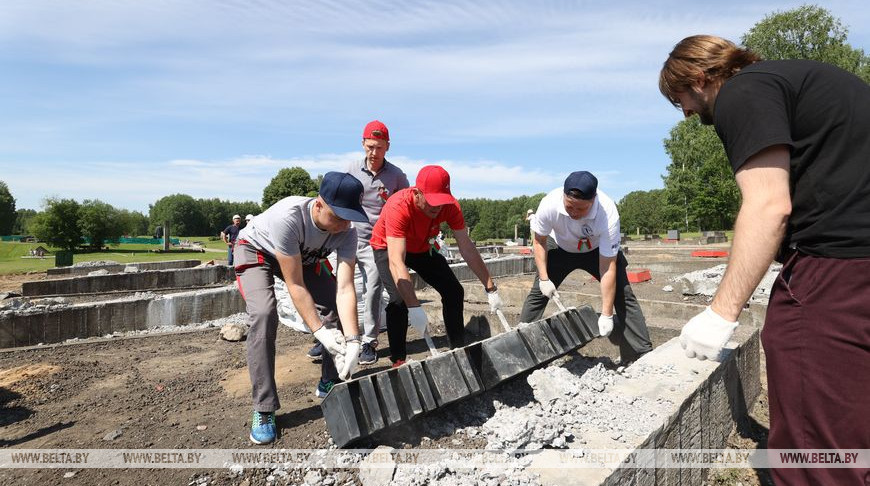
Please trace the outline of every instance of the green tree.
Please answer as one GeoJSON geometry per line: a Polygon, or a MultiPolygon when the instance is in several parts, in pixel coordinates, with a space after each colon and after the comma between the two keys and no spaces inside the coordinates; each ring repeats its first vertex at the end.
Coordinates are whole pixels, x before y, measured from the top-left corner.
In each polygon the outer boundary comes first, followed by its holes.
{"type": "Polygon", "coordinates": [[[629,235],[636,233],[644,234],[660,233],[675,227],[670,214],[670,209],[667,204],[666,192],[663,188],[646,191],[633,191],[622,198],[617,205],[620,218],[621,231],[629,235]]]}
{"type": "Polygon", "coordinates": [[[170,237],[181,237],[214,234],[213,228],[208,228],[201,212],[199,203],[191,196],[184,194],[174,194],[160,199],[149,207],[149,217],[152,229],[163,224],[168,221],[170,237]]]}
{"type": "Polygon", "coordinates": [[[15,225],[12,230],[12,234],[23,235],[31,234],[30,225],[33,218],[37,215],[37,211],[30,209],[20,209],[16,211],[16,220],[15,225]]]}
{"type": "Polygon", "coordinates": [[[121,225],[122,231],[122,235],[126,235],[134,237],[148,235],[149,233],[149,218],[139,211],[131,211],[124,209],[120,209],[118,215],[121,225]]]}
{"type": "Polygon", "coordinates": [[[36,238],[52,246],[66,250],[75,250],[82,242],[82,233],[79,223],[79,203],[71,199],[62,199],[50,198],[45,201],[45,210],[35,216],[31,225],[32,232],[36,238]]]}
{"type": "Polygon", "coordinates": [[[814,5],[805,5],[795,9],[770,14],[751,28],[741,39],[743,45],[769,60],[796,59],[808,59],[830,63],[858,75],[870,83],[870,60],[863,50],[851,47],[847,42],[848,28],[825,9],[814,5]]]}
{"type": "Polygon", "coordinates": [[[721,142],[712,127],[701,124],[697,115],[678,123],[670,132],[670,137],[664,141],[665,152],[672,158],[664,179],[666,204],[675,209],[682,217],[681,226],[685,231],[719,229],[731,229],[739,206],[739,193],[721,142]]]}
{"type": "Polygon", "coordinates": [[[91,249],[101,249],[105,241],[116,244],[118,244],[120,238],[123,233],[123,224],[118,210],[109,204],[96,200],[84,200],[78,211],[79,225],[83,236],[89,240],[91,249]]]}
{"type": "Polygon", "coordinates": [[[294,167],[281,169],[276,176],[272,179],[263,192],[263,208],[266,209],[276,202],[288,196],[308,196],[312,197],[317,195],[319,187],[306,170],[300,167],[294,167]]]}
{"type": "Polygon", "coordinates": [[[16,201],[5,182],[0,181],[0,235],[11,235],[15,224],[17,216],[16,209],[16,201]]]}

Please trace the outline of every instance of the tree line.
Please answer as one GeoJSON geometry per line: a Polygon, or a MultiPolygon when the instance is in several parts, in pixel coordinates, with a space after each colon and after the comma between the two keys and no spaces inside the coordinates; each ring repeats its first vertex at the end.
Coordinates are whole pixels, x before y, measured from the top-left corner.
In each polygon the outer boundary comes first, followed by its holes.
{"type": "MultiPolygon", "coordinates": [[[[46,199],[43,210],[15,209],[15,201],[6,184],[0,181],[0,235],[30,234],[57,247],[74,248],[86,237],[97,247],[104,241],[116,241],[122,235],[152,235],[157,226],[169,221],[173,237],[216,235],[229,224],[233,214],[257,214],[282,198],[291,195],[316,196],[322,176],[313,178],[302,167],[282,168],[264,189],[261,203],[228,201],[217,199],[197,199],[185,194],[175,194],[161,198],[149,206],[149,214],[115,208],[98,200],[46,199]]],[[[618,202],[622,230],[627,233],[663,233],[671,228],[685,231],[724,230],[732,229],[740,203],[740,195],[723,147],[712,127],[701,125],[696,116],[676,123],[662,143],[670,161],[662,178],[664,189],[631,191],[618,202]]],[[[853,48],[846,42],[848,29],[825,9],[810,4],[798,8],[768,15],[741,37],[740,42],[766,59],[810,59],[833,64],[853,73],[870,83],[870,59],[862,49],[853,48]]],[[[544,193],[503,200],[477,198],[460,200],[471,237],[477,240],[529,237],[529,226],[526,217],[528,209],[536,209],[544,193]]]]}
{"type": "MultiPolygon", "coordinates": [[[[693,116],[676,124],[663,142],[665,150],[672,160],[663,175],[664,189],[630,192],[618,203],[623,232],[661,233],[669,229],[681,229],[685,231],[721,230],[732,228],[740,205],[740,197],[725,151],[712,126],[701,125],[697,117],[693,116]]],[[[765,60],[806,59],[820,61],[835,65],[858,76],[870,84],[870,59],[862,49],[854,48],[847,43],[848,29],[825,9],[812,5],[805,5],[792,10],[772,13],[756,24],[740,38],[741,44],[757,53],[765,60]]]]}

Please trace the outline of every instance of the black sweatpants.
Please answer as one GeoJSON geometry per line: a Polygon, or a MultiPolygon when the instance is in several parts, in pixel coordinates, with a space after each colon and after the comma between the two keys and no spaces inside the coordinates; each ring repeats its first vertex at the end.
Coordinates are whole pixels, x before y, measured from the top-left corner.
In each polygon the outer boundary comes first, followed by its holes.
{"type": "MultiPolygon", "coordinates": [[[[614,327],[609,337],[610,341],[619,347],[621,360],[625,362],[633,361],[640,355],[653,350],[644,316],[630,285],[627,275],[627,261],[622,251],[618,251],[616,263],[616,291],[614,303],[614,327]]],[[[576,269],[582,269],[600,281],[599,252],[598,248],[585,253],[572,253],[558,248],[553,240],[548,238],[547,265],[547,274],[557,289],[567,276],[576,269]]],[[[540,319],[549,300],[541,293],[539,277],[536,276],[532,289],[524,304],[520,318],[521,322],[530,322],[540,319]]]]}
{"type": "MultiPolygon", "coordinates": [[[[437,252],[426,252],[422,253],[406,253],[405,260],[406,266],[414,271],[439,293],[441,297],[443,318],[451,348],[464,346],[464,334],[465,330],[463,322],[464,298],[464,289],[450,268],[444,256],[437,252]]],[[[399,293],[389,267],[387,250],[374,249],[374,254],[377,267],[390,300],[386,308],[387,331],[390,348],[390,359],[394,362],[407,359],[406,343],[408,326],[408,309],[399,293]]]]}

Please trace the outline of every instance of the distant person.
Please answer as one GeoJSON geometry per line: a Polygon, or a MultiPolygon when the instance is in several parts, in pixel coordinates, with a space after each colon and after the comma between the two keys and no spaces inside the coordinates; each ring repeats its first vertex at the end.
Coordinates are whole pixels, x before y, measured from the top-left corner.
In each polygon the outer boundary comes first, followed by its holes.
{"type": "Polygon", "coordinates": [[[245,225],[247,226],[253,220],[254,216],[255,215],[249,214],[247,214],[245,218],[245,225]]]}
{"type": "Polygon", "coordinates": [[[390,358],[394,367],[404,364],[407,358],[406,338],[409,323],[421,334],[427,330],[428,319],[418,300],[410,279],[409,268],[413,270],[441,295],[442,313],[451,349],[465,345],[463,314],[464,304],[464,290],[442,254],[433,246],[441,223],[446,222],[453,231],[462,257],[484,286],[492,312],[503,307],[496,287],[482,258],[468,235],[460,206],[451,193],[449,174],[440,166],[431,165],[422,168],[418,174],[415,186],[400,191],[388,199],[372,232],[371,244],[380,275],[390,299],[386,309],[387,329],[390,348],[390,358]]]}
{"type": "Polygon", "coordinates": [[[363,188],[358,180],[346,173],[330,172],[323,177],[318,198],[292,196],[282,199],[262,213],[241,231],[235,250],[237,279],[251,323],[247,339],[247,360],[252,388],[254,410],[250,440],[257,444],[270,443],[276,439],[275,413],[280,407],[275,380],[276,337],[279,320],[274,285],[275,276],[284,280],[294,306],[305,324],[327,351],[322,358],[321,377],[314,392],[319,397],[325,397],[336,383],[349,377],[356,365],[361,345],[357,321],[356,300],[353,281],[356,246],[356,231],[351,225],[351,221],[367,221],[367,216],[360,204],[363,188]],[[335,277],[327,264],[327,257],[333,252],[338,253],[335,277]]]}
{"type": "Polygon", "coordinates": [[[237,214],[232,217],[232,224],[225,228],[221,233],[221,238],[224,243],[227,244],[228,249],[227,253],[228,263],[229,266],[233,266],[234,262],[233,247],[238,237],[241,227],[241,217],[237,214]]]}
{"type": "MultiPolygon", "coordinates": [[[[716,359],[736,328],[739,313],[775,259],[783,264],[772,290],[761,337],[766,357],[770,411],[769,449],[870,450],[870,211],[870,85],[856,76],[829,64],[805,60],[762,61],[758,55],[718,36],[700,35],[685,38],[673,48],[660,73],[659,88],[663,95],[687,117],[697,114],[703,124],[712,124],[723,143],[742,196],[728,267],[710,306],[683,326],[680,341],[689,357],[716,359]]],[[[771,468],[775,483],[785,485],[870,485],[870,470],[866,466],[847,468],[771,468]]]]}
{"type": "Polygon", "coordinates": [[[530,322],[540,319],[549,300],[558,294],[557,289],[567,276],[576,269],[581,269],[600,281],[601,311],[598,321],[600,336],[610,336],[610,341],[619,346],[621,364],[626,365],[652,349],[645,318],[627,277],[627,261],[620,247],[620,220],[616,205],[606,194],[599,190],[597,178],[587,171],[576,171],[567,177],[562,187],[550,191],[541,201],[536,211],[530,217],[533,250],[537,273],[532,289],[523,306],[520,321],[530,322]]]}

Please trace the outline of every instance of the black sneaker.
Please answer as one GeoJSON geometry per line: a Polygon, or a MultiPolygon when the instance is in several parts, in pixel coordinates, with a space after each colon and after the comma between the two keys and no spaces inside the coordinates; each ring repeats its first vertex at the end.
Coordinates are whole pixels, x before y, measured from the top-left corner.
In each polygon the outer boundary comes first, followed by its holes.
{"type": "Polygon", "coordinates": [[[320,362],[322,359],[323,350],[323,345],[318,341],[308,352],[306,356],[314,362],[320,362]]]}
{"type": "Polygon", "coordinates": [[[362,365],[368,365],[373,364],[377,362],[378,358],[375,347],[370,343],[363,343],[362,345],[358,363],[362,365]]]}

